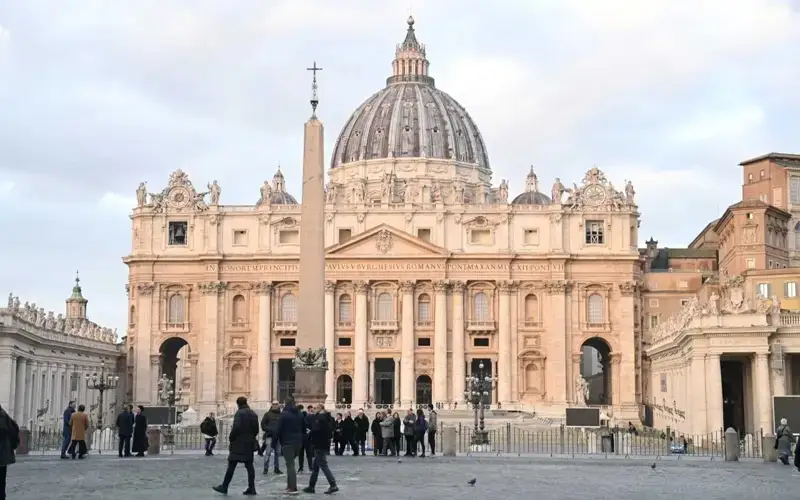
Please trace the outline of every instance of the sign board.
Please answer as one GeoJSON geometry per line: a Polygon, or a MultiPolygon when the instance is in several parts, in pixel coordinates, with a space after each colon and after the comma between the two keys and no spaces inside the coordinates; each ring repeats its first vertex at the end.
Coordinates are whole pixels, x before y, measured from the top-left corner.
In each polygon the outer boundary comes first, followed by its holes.
{"type": "MultiPolygon", "coordinates": [[[[786,418],[789,426],[795,433],[800,432],[800,396],[795,395],[793,396],[773,396],[773,427],[768,433],[774,434],[782,418],[786,418]]],[[[765,435],[768,430],[764,429],[765,435]]]]}
{"type": "Polygon", "coordinates": [[[143,413],[147,419],[148,426],[157,425],[168,425],[177,423],[177,414],[176,407],[160,406],[145,406],[143,413]]]}
{"type": "Polygon", "coordinates": [[[566,408],[566,427],[600,427],[600,408],[566,408]]]}

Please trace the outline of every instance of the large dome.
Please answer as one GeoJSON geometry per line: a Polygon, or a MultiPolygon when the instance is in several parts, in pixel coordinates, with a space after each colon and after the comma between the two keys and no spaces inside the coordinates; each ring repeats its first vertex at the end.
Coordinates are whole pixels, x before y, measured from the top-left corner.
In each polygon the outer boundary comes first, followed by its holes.
{"type": "Polygon", "coordinates": [[[475,164],[488,170],[490,166],[483,139],[475,123],[464,108],[446,93],[436,88],[434,80],[428,74],[429,63],[426,58],[425,47],[417,41],[414,31],[414,20],[410,16],[405,40],[396,48],[396,57],[393,63],[393,75],[387,79],[387,86],[366,100],[350,117],[338,138],[331,161],[331,169],[353,161],[395,158],[427,158],[444,159],[475,164]]]}

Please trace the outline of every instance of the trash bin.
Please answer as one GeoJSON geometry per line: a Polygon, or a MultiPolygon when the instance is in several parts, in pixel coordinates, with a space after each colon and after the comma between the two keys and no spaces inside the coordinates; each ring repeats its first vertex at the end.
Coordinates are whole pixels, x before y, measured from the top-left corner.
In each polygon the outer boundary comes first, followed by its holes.
{"type": "Polygon", "coordinates": [[[613,439],[611,435],[606,435],[601,437],[601,449],[603,453],[613,453],[613,439]]]}

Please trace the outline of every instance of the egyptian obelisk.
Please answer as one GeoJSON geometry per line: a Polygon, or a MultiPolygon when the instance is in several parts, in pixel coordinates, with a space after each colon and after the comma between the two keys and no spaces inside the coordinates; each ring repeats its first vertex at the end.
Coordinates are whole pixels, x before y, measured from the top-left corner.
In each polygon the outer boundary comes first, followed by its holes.
{"type": "Polygon", "coordinates": [[[295,366],[295,398],[298,403],[309,404],[325,402],[325,375],[328,365],[324,345],[324,290],[325,274],[324,219],[324,129],[316,114],[318,95],[316,73],[321,70],[315,63],[312,68],[307,69],[313,72],[311,107],[313,116],[305,123],[302,180],[302,199],[300,228],[299,287],[298,323],[295,366]]]}

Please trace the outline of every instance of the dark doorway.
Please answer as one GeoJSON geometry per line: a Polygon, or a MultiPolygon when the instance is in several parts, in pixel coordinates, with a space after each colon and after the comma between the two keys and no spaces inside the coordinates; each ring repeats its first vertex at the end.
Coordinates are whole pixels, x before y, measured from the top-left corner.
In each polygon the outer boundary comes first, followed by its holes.
{"type": "MultiPolygon", "coordinates": [[[[723,429],[733,428],[741,434],[753,429],[747,429],[744,404],[744,361],[736,359],[725,359],[720,362],[720,369],[722,381],[723,415],[723,429]]],[[[718,431],[714,429],[711,431],[718,431]]]]}
{"type": "Polygon", "coordinates": [[[188,344],[183,338],[173,337],[164,341],[160,346],[161,362],[161,373],[155,375],[159,378],[165,374],[174,384],[173,389],[181,388],[183,391],[183,384],[182,380],[176,380],[176,375],[183,379],[190,374],[186,373],[177,374],[178,364],[182,358],[186,358],[189,352],[189,348],[188,344]]]}
{"type": "Polygon", "coordinates": [[[597,337],[593,337],[584,342],[581,349],[580,375],[586,381],[589,391],[586,401],[586,405],[612,405],[612,391],[610,361],[611,349],[606,341],[597,337]]]}
{"type": "Polygon", "coordinates": [[[375,361],[375,383],[373,400],[376,405],[389,406],[393,404],[395,396],[394,391],[395,363],[394,359],[390,358],[377,358],[375,361]]]}
{"type": "Polygon", "coordinates": [[[432,404],[432,381],[430,377],[426,375],[420,375],[416,381],[416,401],[417,405],[427,405],[432,404]]]}
{"type": "Polygon", "coordinates": [[[293,359],[278,359],[278,372],[277,393],[279,402],[284,403],[288,397],[294,397],[295,383],[295,372],[293,366],[293,359]]]}
{"type": "MultiPolygon", "coordinates": [[[[470,375],[477,378],[493,377],[494,371],[493,363],[491,359],[473,359],[470,366],[470,375]]],[[[491,405],[493,400],[493,393],[494,387],[490,387],[487,395],[485,395],[483,404],[487,405],[491,405]]],[[[471,389],[468,386],[467,389],[471,389]]]]}
{"type": "Polygon", "coordinates": [[[344,374],[339,376],[336,382],[336,404],[348,405],[352,403],[352,378],[348,375],[344,374]]]}

